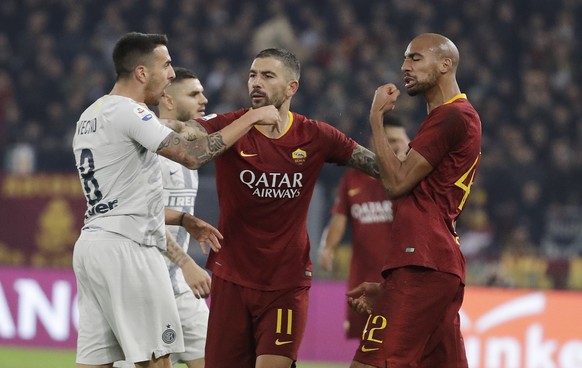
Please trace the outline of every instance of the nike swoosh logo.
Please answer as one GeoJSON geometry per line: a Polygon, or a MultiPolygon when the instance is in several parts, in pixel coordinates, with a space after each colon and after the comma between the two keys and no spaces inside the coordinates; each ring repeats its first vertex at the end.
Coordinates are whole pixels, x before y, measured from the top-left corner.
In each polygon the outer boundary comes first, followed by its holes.
{"type": "Polygon", "coordinates": [[[278,346],[292,343],[293,341],[294,340],[285,341],[281,341],[278,339],[276,339],[275,344],[278,346]]]}
{"type": "Polygon", "coordinates": [[[363,352],[367,352],[379,350],[379,348],[366,348],[364,344],[361,348],[362,353],[363,352]]]}
{"type": "Polygon", "coordinates": [[[252,157],[257,156],[257,154],[245,153],[242,149],[240,152],[240,156],[245,157],[252,157]]]}
{"type": "Polygon", "coordinates": [[[359,192],[360,194],[361,189],[359,188],[356,188],[348,190],[348,196],[354,196],[358,194],[359,192]]]}
{"type": "Polygon", "coordinates": [[[179,170],[174,170],[176,171],[171,171],[169,172],[170,176],[171,176],[177,173],[179,170]]]}

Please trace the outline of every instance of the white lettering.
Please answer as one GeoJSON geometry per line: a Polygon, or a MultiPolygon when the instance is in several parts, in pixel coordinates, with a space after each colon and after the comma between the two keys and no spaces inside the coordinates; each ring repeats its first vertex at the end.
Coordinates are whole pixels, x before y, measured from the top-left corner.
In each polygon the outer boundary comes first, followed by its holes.
{"type": "Polygon", "coordinates": [[[14,287],[19,295],[18,326],[18,332],[20,337],[24,339],[31,339],[35,337],[37,325],[36,321],[37,317],[45,327],[49,335],[54,339],[58,341],[62,341],[67,339],[69,335],[69,320],[71,293],[71,285],[65,281],[56,281],[53,286],[52,295],[53,304],[52,305],[36,281],[31,279],[20,279],[15,282],[14,287]]]}
{"type": "Polygon", "coordinates": [[[557,348],[557,342],[552,340],[543,341],[543,327],[539,324],[533,324],[528,329],[526,333],[526,368],[557,368],[552,357],[557,348]]]}
{"type": "Polygon", "coordinates": [[[582,340],[570,340],[564,344],[561,350],[558,355],[559,367],[582,367],[582,340]]]}
{"type": "Polygon", "coordinates": [[[253,189],[253,184],[255,180],[255,174],[250,170],[243,170],[240,174],[239,179],[240,177],[241,182],[245,184],[251,189],[253,189]]]}
{"type": "Polygon", "coordinates": [[[8,302],[5,296],[4,291],[0,283],[0,337],[5,338],[14,338],[16,330],[13,319],[8,306],[8,302]]]}
{"type": "Polygon", "coordinates": [[[521,365],[520,359],[521,353],[520,343],[517,339],[510,337],[501,337],[497,338],[493,337],[488,339],[486,347],[486,362],[485,367],[520,367],[521,365]]]}

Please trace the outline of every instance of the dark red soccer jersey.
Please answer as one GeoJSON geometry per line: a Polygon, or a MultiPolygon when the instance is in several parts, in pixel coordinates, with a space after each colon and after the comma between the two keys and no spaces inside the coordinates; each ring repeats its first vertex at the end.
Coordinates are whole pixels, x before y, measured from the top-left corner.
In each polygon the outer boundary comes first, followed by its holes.
{"type": "Polygon", "coordinates": [[[346,216],[351,226],[352,254],[348,282],[348,290],[365,281],[374,282],[380,282],[382,278],[381,273],[387,252],[385,245],[390,233],[393,216],[392,203],[388,198],[382,182],[354,169],[348,169],[340,182],[335,203],[331,210],[332,214],[341,214],[346,216]]]}
{"type": "Polygon", "coordinates": [[[465,204],[478,169],[481,152],[481,122],[477,113],[463,94],[451,102],[440,106],[431,111],[421,126],[416,136],[410,144],[413,149],[419,153],[433,166],[434,170],[412,190],[410,194],[394,202],[395,213],[389,253],[383,270],[409,265],[418,265],[458,275],[464,283],[465,277],[465,258],[461,252],[458,236],[455,230],[455,223],[465,204]]]}
{"type": "MultiPolygon", "coordinates": [[[[306,286],[311,284],[312,267],[309,255],[310,246],[306,224],[308,208],[318,176],[325,162],[345,164],[350,158],[356,142],[328,124],[309,119],[299,114],[289,113],[290,125],[279,139],[270,139],[254,127],[216,160],[216,182],[220,207],[219,228],[224,237],[220,253],[211,253],[206,266],[217,276],[243,286],[265,290],[276,290],[299,286],[306,286]]],[[[244,114],[248,109],[242,109],[235,112],[199,120],[209,133],[218,131],[244,114]]]]}

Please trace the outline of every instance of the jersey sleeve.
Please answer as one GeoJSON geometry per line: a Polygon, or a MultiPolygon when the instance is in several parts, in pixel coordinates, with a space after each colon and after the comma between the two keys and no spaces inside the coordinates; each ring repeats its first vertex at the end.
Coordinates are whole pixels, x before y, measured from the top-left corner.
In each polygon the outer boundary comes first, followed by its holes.
{"type": "Polygon", "coordinates": [[[357,143],[352,139],[348,137],[343,133],[334,127],[326,123],[318,122],[320,129],[320,139],[323,139],[328,147],[328,154],[326,158],[326,162],[335,163],[340,165],[344,165],[348,162],[357,143]]]}
{"type": "Polygon", "coordinates": [[[410,144],[411,147],[420,154],[434,167],[457,146],[464,135],[466,128],[463,120],[461,116],[461,111],[451,106],[442,106],[442,109],[434,110],[416,136],[410,144]]]}
{"type": "Polygon", "coordinates": [[[161,124],[155,114],[148,109],[136,103],[129,105],[129,109],[125,108],[118,112],[121,118],[116,121],[117,127],[121,133],[134,140],[147,149],[152,152],[156,152],[162,142],[173,130],[161,124]]]}

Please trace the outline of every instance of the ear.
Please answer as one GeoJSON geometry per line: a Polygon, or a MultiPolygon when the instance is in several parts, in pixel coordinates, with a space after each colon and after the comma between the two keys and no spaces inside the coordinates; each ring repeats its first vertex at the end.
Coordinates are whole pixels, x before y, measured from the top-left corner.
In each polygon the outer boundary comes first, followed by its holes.
{"type": "Polygon", "coordinates": [[[443,74],[444,74],[452,70],[452,68],[453,62],[451,58],[443,58],[439,66],[439,71],[443,74]]]}
{"type": "Polygon", "coordinates": [[[299,87],[299,83],[297,80],[293,80],[288,84],[287,89],[287,97],[290,97],[294,95],[297,91],[299,87]]]}
{"type": "Polygon", "coordinates": [[[160,102],[164,107],[167,111],[173,110],[174,103],[173,102],[173,97],[166,92],[168,91],[164,91],[164,93],[161,98],[160,102]]]}
{"type": "Polygon", "coordinates": [[[138,65],[134,70],[134,75],[137,80],[142,83],[146,83],[145,82],[147,75],[147,68],[143,65],[138,65]]]}

